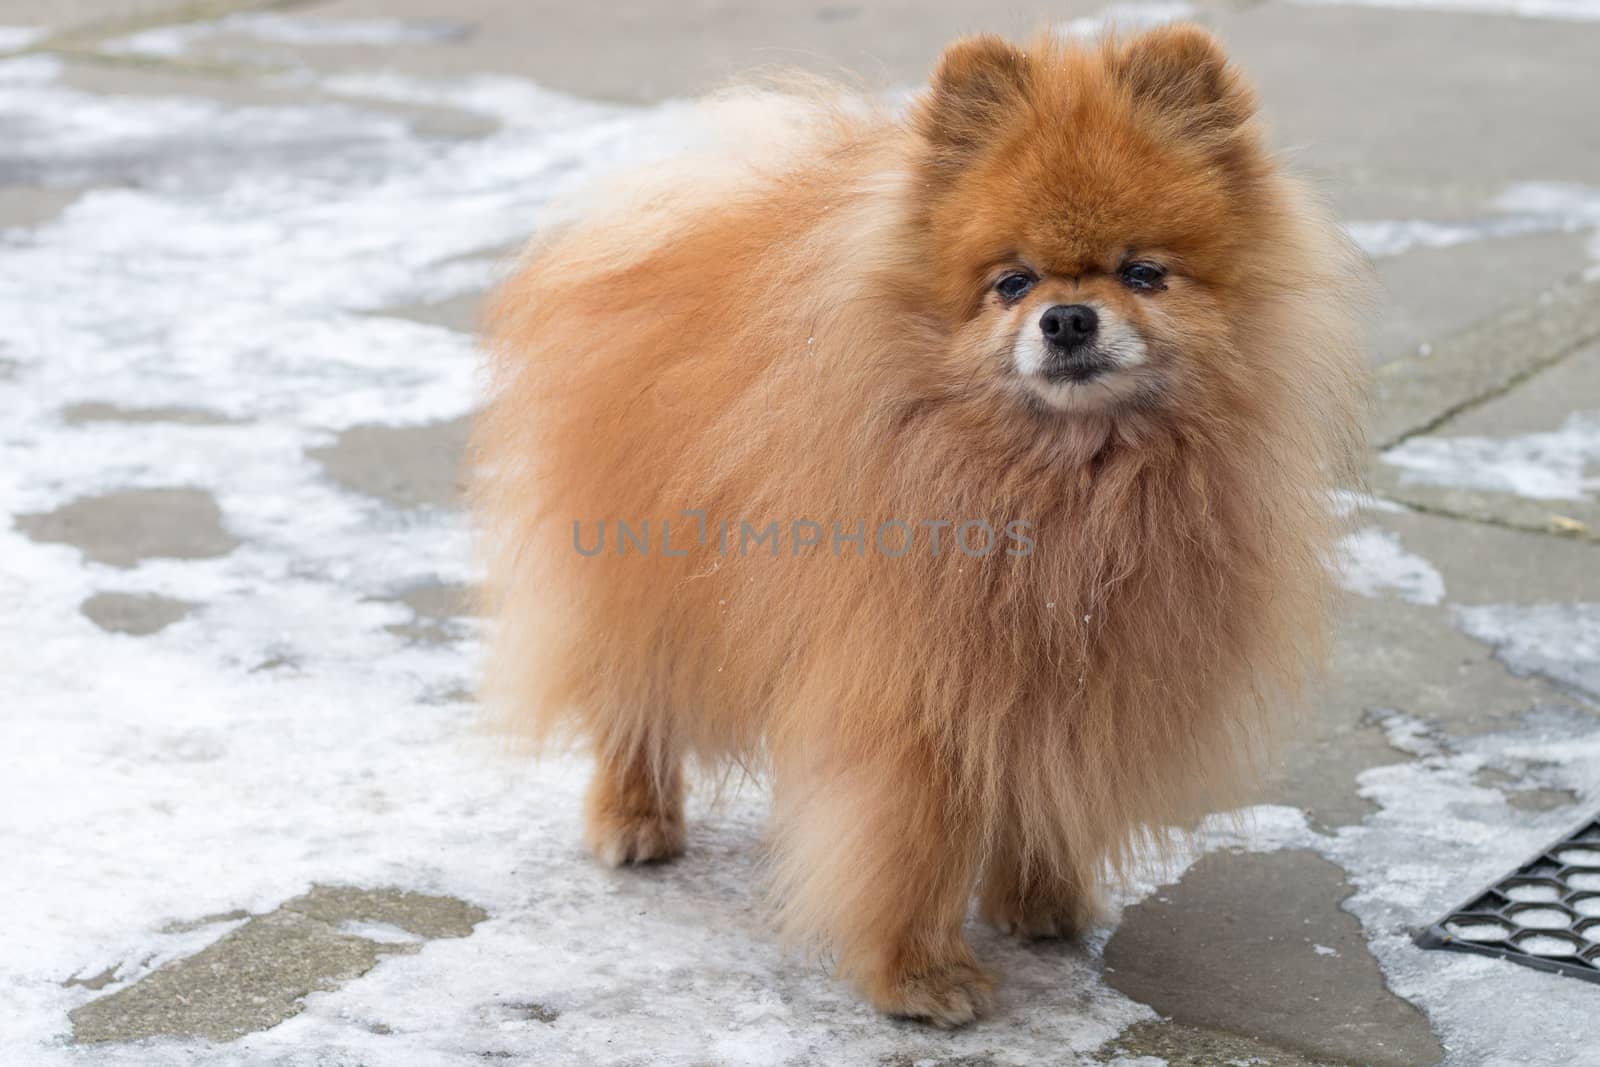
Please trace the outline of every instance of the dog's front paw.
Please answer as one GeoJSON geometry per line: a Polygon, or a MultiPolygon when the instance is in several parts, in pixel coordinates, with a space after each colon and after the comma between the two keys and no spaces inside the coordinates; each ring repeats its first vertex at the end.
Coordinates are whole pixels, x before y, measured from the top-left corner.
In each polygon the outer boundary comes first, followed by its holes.
{"type": "Polygon", "coordinates": [[[610,867],[664,861],[682,854],[686,843],[686,828],[681,814],[659,811],[643,812],[592,812],[589,817],[586,836],[589,847],[600,862],[610,867]]]}
{"type": "Polygon", "coordinates": [[[924,1021],[943,1028],[964,1026],[989,1012],[993,1004],[994,982],[990,975],[976,964],[960,962],[939,964],[899,976],[872,997],[880,1010],[889,1014],[924,1021]]]}

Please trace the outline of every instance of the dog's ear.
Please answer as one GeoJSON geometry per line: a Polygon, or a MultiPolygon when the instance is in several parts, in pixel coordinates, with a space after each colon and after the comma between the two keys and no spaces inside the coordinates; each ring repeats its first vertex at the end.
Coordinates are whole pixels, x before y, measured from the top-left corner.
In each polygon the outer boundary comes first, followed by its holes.
{"type": "Polygon", "coordinates": [[[1177,131],[1205,139],[1224,138],[1248,124],[1257,109],[1255,94],[1228,60],[1216,38],[1194,25],[1174,25],[1151,30],[1132,39],[1124,47],[1118,60],[1118,73],[1137,101],[1174,124],[1177,131]]]}
{"type": "Polygon", "coordinates": [[[1028,55],[1000,37],[986,34],[964,37],[945,49],[938,62],[929,93],[919,109],[915,126],[933,150],[935,164],[959,165],[996,132],[1024,103],[1029,74],[1028,55]]]}

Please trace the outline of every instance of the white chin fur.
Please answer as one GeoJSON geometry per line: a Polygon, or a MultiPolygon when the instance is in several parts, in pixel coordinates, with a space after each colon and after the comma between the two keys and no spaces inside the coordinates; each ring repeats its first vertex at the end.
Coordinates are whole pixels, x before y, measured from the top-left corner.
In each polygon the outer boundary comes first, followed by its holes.
{"type": "Polygon", "coordinates": [[[1099,355],[1110,362],[1111,368],[1090,380],[1053,382],[1044,376],[1043,370],[1047,356],[1047,347],[1037,322],[1031,316],[1019,329],[1012,346],[1013,366],[1028,390],[1050,407],[1064,411],[1089,411],[1102,410],[1132,396],[1138,389],[1137,375],[1131,373],[1149,361],[1147,345],[1130,324],[1098,305],[1091,305],[1100,317],[1099,334],[1094,343],[1099,355]]]}

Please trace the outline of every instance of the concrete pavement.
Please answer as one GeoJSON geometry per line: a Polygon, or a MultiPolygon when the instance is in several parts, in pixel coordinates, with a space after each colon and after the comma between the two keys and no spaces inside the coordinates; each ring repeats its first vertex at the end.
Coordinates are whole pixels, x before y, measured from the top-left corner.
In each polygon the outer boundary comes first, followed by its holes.
{"type": "MultiPolygon", "coordinates": [[[[1396,7],[1269,2],[1185,8],[1218,31],[1259,84],[1276,141],[1324,188],[1374,257],[1386,294],[1374,326],[1373,495],[1345,552],[1350,594],[1331,673],[1261,797],[1268,841],[1221,843],[1165,884],[1136,897],[1087,949],[1047,949],[1114,993],[1126,1014],[1086,1012],[1106,1038],[1068,1047],[1041,1020],[1006,1011],[960,1040],[850,1016],[878,1063],[1091,1062],[1278,1065],[1595,1064],[1600,986],[1412,949],[1410,933],[1600,806],[1600,676],[1600,188],[1600,8],[1574,3],[1566,19],[1396,7]],[[1531,1050],[1517,1043],[1581,1010],[1570,1042],[1531,1050]]],[[[17,249],[75,232],[73,211],[106,192],[187,197],[222,186],[234,169],[266,181],[338,184],[400,143],[442,153],[495,142],[516,78],[603,106],[596,123],[709,88],[751,67],[795,64],[888,87],[917,83],[950,36],[977,28],[1011,33],[1098,16],[1096,4],[803,3],[702,0],[682,4],[384,0],[289,3],[11,2],[1,8],[0,93],[64,92],[75,111],[0,115],[0,226],[17,249]],[[261,132],[268,118],[316,113],[322,125],[261,132]]],[[[288,1025],[311,998],[394,975],[392,956],[459,951],[522,913],[427,891],[401,863],[359,891],[311,885],[342,868],[310,857],[297,870],[299,891],[194,905],[212,939],[131,959],[110,948],[35,997],[29,1040],[74,1064],[184,1055],[196,1062],[291,1062],[282,1047],[226,1043],[288,1025]],[[305,901],[342,902],[314,916],[305,901]]],[[[266,514],[253,535],[202,485],[78,486],[56,461],[18,476],[8,524],[29,545],[82,554],[83,601],[40,610],[75,612],[120,642],[161,641],[207,622],[206,596],[158,568],[215,561],[279,534],[266,514]]],[[[504,1049],[458,1025],[459,1043],[422,1047],[393,1021],[371,1024],[358,1046],[319,1020],[297,1032],[295,1047],[337,1063],[469,1062],[485,1056],[533,1062],[738,1062],[779,1046],[705,1043],[698,1054],[668,1054],[629,1037],[650,1032],[652,980],[606,962],[615,1004],[562,1003],[562,989],[507,990],[471,1024],[524,1042],[504,1049]]],[[[394,419],[298,417],[275,460],[362,510],[364,544],[375,559],[432,522],[458,524],[462,413],[439,410],[394,419]]],[[[60,405],[41,394],[39,332],[0,338],[0,384],[66,433],[221,435],[278,425],[241,402],[204,395],[97,396],[88,378],[60,405]]],[[[351,590],[404,655],[457,659],[417,700],[467,721],[474,624],[465,615],[470,577],[419,566],[408,585],[351,590]]],[[[488,269],[448,291],[414,293],[360,313],[449,344],[469,331],[488,269]]],[[[234,664],[240,678],[316,673],[312,652],[267,639],[234,664]]],[[[520,228],[512,219],[438,264],[494,264],[520,228]]],[[[136,350],[139,337],[100,330],[105,360],[136,350]]],[[[1130,5],[1124,23],[1170,14],[1173,5],[1130,5]]],[[[273,372],[273,347],[229,355],[273,372]]],[[[543,873],[535,864],[517,882],[537,902],[543,873]]],[[[698,867],[673,906],[693,913],[698,867]]],[[[44,455],[30,428],[18,435],[19,456],[44,455]]],[[[0,312],[43,320],[67,314],[38,306],[0,312]]],[[[238,474],[274,491],[275,476],[245,465],[238,474]]],[[[789,1062],[838,1062],[831,1053],[785,1052],[789,1062]]],[[[595,893],[648,893],[628,880],[595,893]]],[[[784,984],[813,971],[789,962],[784,984]]],[[[189,315],[176,303],[150,317],[189,315]]]]}

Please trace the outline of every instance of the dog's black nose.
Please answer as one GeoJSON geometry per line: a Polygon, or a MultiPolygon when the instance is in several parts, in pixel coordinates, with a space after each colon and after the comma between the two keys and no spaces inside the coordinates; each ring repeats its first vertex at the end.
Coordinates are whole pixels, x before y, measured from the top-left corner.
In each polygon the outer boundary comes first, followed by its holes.
{"type": "Polygon", "coordinates": [[[1065,350],[1073,349],[1093,337],[1098,328],[1098,315],[1092,307],[1081,304],[1051,306],[1042,315],[1038,325],[1049,345],[1065,350]]]}

